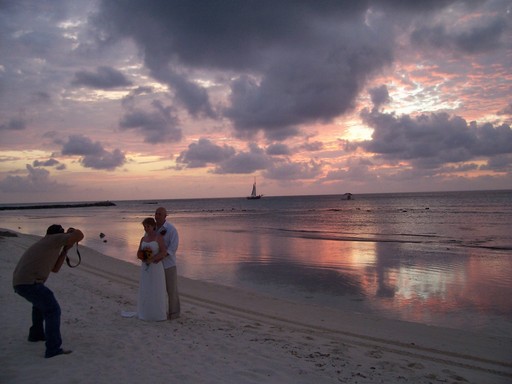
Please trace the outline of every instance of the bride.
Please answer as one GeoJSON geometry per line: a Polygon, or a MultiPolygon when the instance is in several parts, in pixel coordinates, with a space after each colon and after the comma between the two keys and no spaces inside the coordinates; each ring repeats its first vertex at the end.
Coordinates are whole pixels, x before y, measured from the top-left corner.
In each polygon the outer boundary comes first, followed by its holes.
{"type": "Polygon", "coordinates": [[[165,273],[161,260],[168,254],[163,240],[163,236],[156,232],[156,223],[153,218],[149,217],[142,222],[146,234],[141,238],[139,247],[137,253],[137,258],[142,261],[138,297],[138,306],[137,310],[139,319],[150,321],[162,321],[167,319],[167,304],[165,280],[165,273]]]}

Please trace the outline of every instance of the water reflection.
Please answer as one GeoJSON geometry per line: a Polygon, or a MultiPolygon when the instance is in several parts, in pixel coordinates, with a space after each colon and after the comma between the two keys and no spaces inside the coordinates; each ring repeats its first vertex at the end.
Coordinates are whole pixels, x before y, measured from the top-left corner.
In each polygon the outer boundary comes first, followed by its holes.
{"type": "Polygon", "coordinates": [[[480,327],[491,316],[503,317],[500,321],[512,321],[512,291],[509,284],[495,284],[496,280],[502,279],[505,271],[512,271],[512,260],[502,255],[495,258],[493,262],[463,248],[447,249],[424,244],[393,242],[347,241],[333,240],[273,231],[269,228],[249,228],[242,226],[235,228],[189,228],[182,226],[182,253],[190,247],[196,251],[181,259],[181,265],[196,278],[207,279],[220,283],[281,292],[287,296],[295,292],[298,299],[306,297],[319,303],[333,303],[338,298],[361,301],[378,312],[405,320],[458,327],[480,327]],[[186,239],[199,231],[202,237],[190,243],[186,239]],[[201,260],[192,260],[195,254],[201,260]]]}
{"type": "Polygon", "coordinates": [[[349,295],[361,295],[363,292],[360,280],[355,276],[346,273],[342,273],[335,270],[322,268],[313,268],[302,264],[291,262],[286,262],[273,261],[266,263],[251,263],[245,262],[239,263],[237,271],[238,276],[242,281],[248,278],[251,282],[266,285],[271,284],[278,287],[281,286],[287,289],[290,287],[307,293],[316,293],[314,292],[339,296],[349,295]]]}

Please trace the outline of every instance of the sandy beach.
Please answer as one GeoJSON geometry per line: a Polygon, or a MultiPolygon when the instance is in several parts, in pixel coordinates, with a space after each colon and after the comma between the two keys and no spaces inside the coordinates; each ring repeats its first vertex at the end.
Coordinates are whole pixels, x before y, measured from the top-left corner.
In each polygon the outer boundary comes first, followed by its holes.
{"type": "Polygon", "coordinates": [[[13,292],[12,285],[12,272],[22,252],[38,238],[34,236],[2,230],[0,238],[1,278],[0,297],[4,308],[0,314],[3,338],[0,348],[0,383],[137,383],[149,381],[156,383],[447,383],[512,383],[512,339],[374,317],[358,313],[342,312],[311,305],[298,304],[218,285],[182,278],[179,282],[182,304],[182,316],[179,320],[151,323],[121,316],[123,312],[135,312],[138,285],[139,267],[117,260],[81,246],[82,264],[74,269],[64,266],[58,274],[52,274],[46,284],[53,290],[62,308],[61,330],[65,348],[73,350],[73,354],[44,359],[44,344],[27,342],[31,305],[13,292]]]}

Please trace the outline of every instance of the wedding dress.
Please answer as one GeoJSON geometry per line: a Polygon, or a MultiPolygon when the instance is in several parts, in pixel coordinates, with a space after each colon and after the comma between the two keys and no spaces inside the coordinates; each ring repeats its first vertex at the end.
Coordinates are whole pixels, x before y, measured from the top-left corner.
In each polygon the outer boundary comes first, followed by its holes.
{"type": "MultiPolygon", "coordinates": [[[[147,321],[162,321],[167,319],[167,304],[165,276],[164,270],[162,262],[146,264],[145,262],[142,262],[141,268],[138,298],[138,309],[137,307],[138,318],[147,321]]],[[[157,241],[146,242],[142,241],[140,249],[151,248],[153,255],[159,254],[159,247],[157,241]]]]}

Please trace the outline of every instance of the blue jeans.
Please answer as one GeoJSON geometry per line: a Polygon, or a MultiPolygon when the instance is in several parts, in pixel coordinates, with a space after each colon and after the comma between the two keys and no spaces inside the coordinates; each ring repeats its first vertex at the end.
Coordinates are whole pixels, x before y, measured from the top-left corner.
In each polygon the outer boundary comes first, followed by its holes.
{"type": "Polygon", "coordinates": [[[60,331],[60,323],[61,309],[51,290],[41,283],[26,285],[18,285],[14,287],[15,292],[33,304],[32,313],[32,325],[29,336],[38,338],[46,337],[46,352],[45,357],[51,357],[60,353],[62,341],[60,331]],[[43,330],[43,320],[44,322],[44,333],[43,330]]]}

